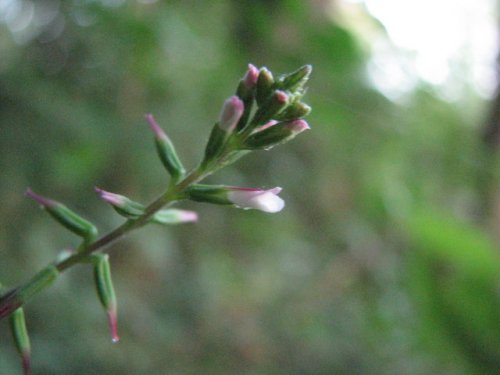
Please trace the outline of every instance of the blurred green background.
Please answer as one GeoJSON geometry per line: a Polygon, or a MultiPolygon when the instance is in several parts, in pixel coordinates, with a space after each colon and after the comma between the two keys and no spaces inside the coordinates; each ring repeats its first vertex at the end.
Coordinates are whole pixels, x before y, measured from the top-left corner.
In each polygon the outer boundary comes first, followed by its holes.
{"type": "MultiPolygon", "coordinates": [[[[1,0],[0,7],[0,282],[14,287],[78,242],[23,196],[26,187],[59,200],[95,222],[103,234],[123,221],[96,197],[94,185],[148,203],[161,191],[167,179],[154,151],[152,137],[142,116],[151,111],[173,140],[186,166],[194,166],[200,158],[207,136],[224,100],[234,91],[249,62],[283,74],[309,62],[315,67],[306,100],[314,109],[308,120],[313,128],[287,145],[265,152],[256,152],[209,178],[208,182],[261,187],[282,186],[287,209],[276,215],[186,202],[182,207],[199,211],[200,223],[169,228],[147,227],[113,246],[111,259],[119,306],[120,344],[111,344],[105,315],[95,295],[90,267],[73,267],[49,290],[38,296],[25,308],[32,341],[34,374],[45,374],[499,374],[500,364],[500,260],[498,248],[500,221],[496,112],[493,90],[486,95],[475,89],[468,49],[453,67],[448,86],[431,83],[414,75],[411,87],[396,83],[392,92],[383,91],[384,83],[394,82],[397,70],[372,80],[370,73],[396,60],[404,69],[412,54],[391,43],[387,30],[361,3],[337,1],[261,0],[177,1],[1,0]],[[380,52],[381,44],[393,52],[392,60],[380,52]]],[[[0,375],[22,373],[6,322],[0,324],[0,375]]],[[[442,14],[443,31],[447,28],[447,14],[442,14]]]]}

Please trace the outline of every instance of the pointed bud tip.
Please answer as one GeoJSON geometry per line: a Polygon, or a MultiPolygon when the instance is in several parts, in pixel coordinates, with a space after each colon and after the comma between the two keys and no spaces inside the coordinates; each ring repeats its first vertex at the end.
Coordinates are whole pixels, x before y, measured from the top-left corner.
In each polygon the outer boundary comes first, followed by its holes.
{"type": "Polygon", "coordinates": [[[275,92],[275,96],[277,100],[281,103],[285,103],[287,102],[289,97],[284,91],[278,90],[275,92]]]}
{"type": "Polygon", "coordinates": [[[307,64],[305,65],[301,68],[305,70],[303,71],[305,71],[307,76],[311,74],[313,68],[311,64],[307,64]]]}
{"type": "Polygon", "coordinates": [[[52,207],[58,204],[54,201],[50,199],[44,197],[35,193],[29,188],[28,187],[24,195],[32,199],[41,205],[45,207],[52,207]]]}
{"type": "Polygon", "coordinates": [[[26,375],[32,374],[31,365],[31,355],[30,351],[23,351],[22,356],[22,365],[24,373],[26,375]]]}
{"type": "Polygon", "coordinates": [[[150,127],[154,134],[156,138],[163,139],[167,137],[164,131],[163,130],[156,121],[153,115],[148,113],[145,117],[150,126],[150,127]]]}
{"type": "Polygon", "coordinates": [[[199,218],[197,212],[184,210],[180,213],[180,218],[181,222],[186,222],[184,223],[191,222],[197,222],[199,218]]]}
{"type": "Polygon", "coordinates": [[[287,126],[291,131],[298,133],[302,132],[306,130],[309,130],[310,128],[309,124],[304,120],[302,119],[296,119],[298,120],[294,120],[288,123],[287,126]]]}
{"type": "Polygon", "coordinates": [[[230,132],[234,129],[241,117],[244,111],[244,103],[239,97],[235,96],[230,96],[224,103],[220,116],[219,127],[225,131],[230,132]]]}
{"type": "Polygon", "coordinates": [[[284,190],[280,187],[274,187],[274,188],[267,190],[270,192],[277,195],[278,194],[282,192],[280,191],[284,190]]]}
{"type": "Polygon", "coordinates": [[[124,203],[123,197],[117,194],[106,191],[97,187],[94,187],[95,191],[99,194],[101,199],[110,204],[114,206],[118,206],[124,203]]]}
{"type": "Polygon", "coordinates": [[[259,74],[259,70],[252,64],[248,64],[248,69],[246,74],[245,75],[243,80],[247,88],[252,89],[256,85],[258,78],[259,74]]]}
{"type": "Polygon", "coordinates": [[[111,335],[111,339],[113,343],[115,343],[119,342],[120,338],[118,334],[117,319],[117,315],[116,308],[111,308],[108,312],[109,328],[110,326],[111,335]]]}

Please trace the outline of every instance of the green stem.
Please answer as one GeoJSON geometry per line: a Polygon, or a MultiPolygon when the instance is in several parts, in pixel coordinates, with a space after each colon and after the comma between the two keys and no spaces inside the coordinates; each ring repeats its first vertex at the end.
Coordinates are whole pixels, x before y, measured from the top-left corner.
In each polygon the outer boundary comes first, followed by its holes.
{"type": "MultiPolygon", "coordinates": [[[[112,243],[119,239],[123,238],[126,234],[147,224],[150,218],[157,212],[164,207],[176,201],[181,197],[184,190],[192,184],[200,181],[213,172],[213,170],[208,170],[200,166],[194,170],[182,180],[175,185],[169,188],[166,193],[162,195],[146,207],[144,214],[136,219],[127,221],[115,229],[99,239],[89,244],[85,244],[74,254],[52,265],[60,273],[73,266],[80,263],[84,263],[90,254],[104,249],[112,243]]],[[[18,308],[28,302],[21,297],[19,291],[24,290],[34,283],[36,278],[33,278],[20,287],[14,288],[0,296],[0,320],[8,316],[18,308]]],[[[44,290],[43,286],[39,291],[44,290]]]]}

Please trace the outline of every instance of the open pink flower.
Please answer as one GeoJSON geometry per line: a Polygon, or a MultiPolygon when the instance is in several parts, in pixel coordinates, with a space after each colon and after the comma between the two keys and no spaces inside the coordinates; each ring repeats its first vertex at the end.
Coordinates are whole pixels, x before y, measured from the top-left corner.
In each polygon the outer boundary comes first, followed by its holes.
{"type": "Polygon", "coordinates": [[[282,189],[279,187],[267,190],[252,188],[228,187],[227,197],[232,203],[241,208],[246,209],[256,209],[264,212],[273,213],[281,211],[285,205],[285,201],[278,196],[282,189]]]}

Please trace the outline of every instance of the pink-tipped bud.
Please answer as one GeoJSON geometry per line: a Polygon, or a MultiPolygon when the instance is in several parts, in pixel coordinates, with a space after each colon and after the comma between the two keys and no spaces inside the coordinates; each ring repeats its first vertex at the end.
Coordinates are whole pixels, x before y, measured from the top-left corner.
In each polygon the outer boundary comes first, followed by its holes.
{"type": "Polygon", "coordinates": [[[58,204],[57,202],[48,198],[42,196],[35,193],[34,193],[29,187],[25,193],[25,195],[32,199],[38,203],[42,206],[46,208],[51,208],[57,206],[58,204]]]}
{"type": "Polygon", "coordinates": [[[177,209],[165,209],[157,212],[153,217],[152,221],[155,223],[169,225],[188,223],[197,222],[198,220],[198,214],[193,211],[177,209]]]}
{"type": "Polygon", "coordinates": [[[256,86],[259,74],[259,70],[252,64],[248,64],[248,69],[243,79],[243,81],[247,89],[252,89],[256,86]]]}
{"type": "Polygon", "coordinates": [[[264,103],[259,107],[254,116],[252,123],[259,125],[265,124],[272,119],[286,108],[289,104],[290,96],[281,90],[275,90],[272,95],[268,97],[264,103]]]}
{"type": "Polygon", "coordinates": [[[193,222],[197,222],[198,220],[198,216],[197,212],[193,211],[185,210],[178,210],[178,218],[179,222],[184,223],[193,222]]]}
{"type": "Polygon", "coordinates": [[[256,209],[264,212],[273,213],[281,211],[284,207],[285,203],[278,195],[282,190],[279,186],[272,189],[266,190],[251,188],[230,187],[227,196],[230,201],[238,207],[245,209],[256,209]]]}
{"type": "Polygon", "coordinates": [[[117,331],[117,302],[112,280],[111,277],[109,258],[108,254],[95,254],[90,257],[94,264],[94,277],[99,298],[101,303],[106,310],[109,325],[111,333],[112,342],[119,342],[119,337],[117,331]]]}
{"type": "Polygon", "coordinates": [[[158,124],[154,118],[152,114],[147,114],[146,119],[150,126],[155,136],[155,143],[158,155],[162,163],[174,180],[178,180],[185,174],[185,170],[176,152],[173,144],[169,138],[163,130],[158,124]]]}
{"type": "Polygon", "coordinates": [[[219,127],[223,130],[227,132],[232,132],[235,128],[239,121],[244,111],[244,105],[243,101],[236,96],[232,96],[226,100],[223,106],[220,116],[219,127]]]}
{"type": "Polygon", "coordinates": [[[166,134],[163,130],[158,124],[152,114],[148,114],[145,116],[148,123],[156,138],[161,140],[168,139],[167,135],[166,134]]]}
{"type": "Polygon", "coordinates": [[[21,356],[22,360],[22,364],[24,375],[30,375],[32,374],[31,363],[31,354],[28,350],[27,352],[23,352],[21,356]]]}
{"type": "Polygon", "coordinates": [[[285,103],[288,101],[289,97],[284,91],[278,90],[274,93],[276,100],[280,103],[285,103]]]}
{"type": "Polygon", "coordinates": [[[100,196],[100,198],[109,204],[121,215],[128,218],[136,218],[140,216],[144,213],[144,206],[137,202],[135,202],[124,196],[106,191],[95,186],[95,190],[100,196]]]}
{"type": "Polygon", "coordinates": [[[127,198],[121,195],[109,192],[104,190],[97,187],[94,187],[95,191],[99,194],[101,199],[113,206],[121,207],[126,204],[126,200],[127,198]]]}
{"type": "Polygon", "coordinates": [[[117,317],[117,312],[116,305],[115,305],[110,308],[107,311],[109,326],[110,327],[111,339],[113,343],[117,343],[120,339],[118,334],[117,317]]]}
{"type": "Polygon", "coordinates": [[[23,370],[25,375],[31,375],[31,346],[29,337],[26,325],[24,313],[23,308],[20,308],[14,311],[10,317],[10,322],[11,330],[17,350],[21,357],[23,370]]]}
{"type": "Polygon", "coordinates": [[[291,131],[296,134],[298,134],[306,130],[310,129],[309,125],[305,120],[301,119],[297,119],[289,122],[285,124],[285,127],[289,129],[291,131]]]}
{"type": "Polygon", "coordinates": [[[57,221],[65,227],[76,234],[84,238],[85,242],[92,242],[97,236],[97,229],[92,223],[84,219],[68,208],[64,205],[60,203],[34,193],[31,189],[27,189],[25,194],[37,202],[57,221]]]}
{"type": "Polygon", "coordinates": [[[279,122],[276,120],[270,120],[269,122],[257,128],[256,128],[254,132],[257,132],[262,131],[273,126],[277,124],[279,122]]]}
{"type": "Polygon", "coordinates": [[[249,150],[260,149],[268,150],[275,146],[289,141],[302,132],[310,128],[307,122],[301,118],[287,122],[280,122],[276,124],[269,125],[269,123],[257,128],[245,141],[243,147],[249,150]]]}

